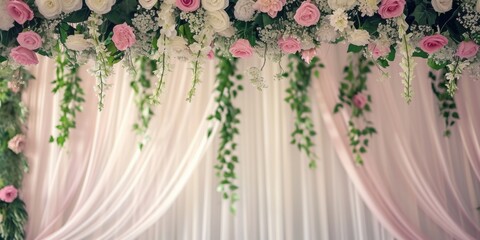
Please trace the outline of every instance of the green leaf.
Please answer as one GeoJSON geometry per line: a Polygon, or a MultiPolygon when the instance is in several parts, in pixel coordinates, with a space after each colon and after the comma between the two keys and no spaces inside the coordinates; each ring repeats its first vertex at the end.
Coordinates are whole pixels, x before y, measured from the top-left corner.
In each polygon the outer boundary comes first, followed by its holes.
{"type": "Polygon", "coordinates": [[[347,53],[348,52],[357,53],[362,51],[364,47],[363,46],[359,46],[351,44],[348,47],[347,53]]]}
{"type": "Polygon", "coordinates": [[[136,10],[137,4],[138,4],[137,0],[121,0],[116,2],[116,3],[112,8],[110,12],[104,15],[109,21],[115,24],[121,24],[126,22],[127,23],[131,25],[131,21],[133,14],[136,10]]]}

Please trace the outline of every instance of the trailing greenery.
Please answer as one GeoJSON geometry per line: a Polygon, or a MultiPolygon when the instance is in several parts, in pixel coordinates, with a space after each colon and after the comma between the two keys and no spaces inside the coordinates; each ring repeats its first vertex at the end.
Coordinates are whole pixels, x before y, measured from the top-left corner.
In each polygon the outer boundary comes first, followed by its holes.
{"type": "MultiPolygon", "coordinates": [[[[27,81],[33,77],[24,68],[11,69],[2,65],[0,68],[0,118],[2,119],[0,122],[0,189],[11,185],[18,189],[21,187],[24,173],[28,171],[28,166],[26,157],[22,153],[17,154],[8,148],[8,142],[17,135],[22,133],[22,127],[25,122],[27,114],[26,109],[21,102],[21,93],[16,93],[9,89],[8,82],[13,82],[22,88],[26,86],[27,81]]],[[[28,216],[26,212],[25,205],[21,199],[17,197],[11,204],[0,200],[0,239],[11,240],[24,239],[25,237],[23,228],[27,221],[28,216]]]]}
{"type": "Polygon", "coordinates": [[[135,102],[137,106],[138,110],[138,118],[136,122],[133,127],[136,134],[143,138],[139,145],[140,149],[142,149],[144,145],[147,138],[146,134],[154,114],[151,101],[152,97],[151,91],[152,85],[150,78],[152,77],[150,73],[156,71],[157,67],[157,62],[148,58],[144,56],[136,59],[135,67],[134,78],[130,85],[133,90],[135,94],[135,102]]]}
{"type": "MultiPolygon", "coordinates": [[[[431,70],[428,75],[432,82],[431,83],[432,90],[436,97],[438,102],[438,106],[440,113],[440,115],[444,118],[445,126],[444,136],[449,137],[451,134],[451,127],[453,127],[456,122],[460,117],[457,111],[457,108],[455,100],[449,92],[448,89],[448,81],[445,76],[449,69],[442,69],[438,75],[438,76],[434,73],[431,70]]],[[[454,84],[456,85],[456,79],[454,84]]]]}
{"type": "Polygon", "coordinates": [[[377,133],[372,122],[366,119],[365,114],[367,112],[371,112],[370,105],[372,101],[371,95],[363,95],[367,90],[367,76],[371,71],[370,67],[374,65],[373,61],[367,60],[362,54],[355,54],[351,56],[349,65],[344,68],[344,72],[345,76],[339,87],[339,101],[334,108],[334,113],[340,112],[340,109],[347,107],[351,109],[350,119],[348,122],[350,146],[355,157],[355,161],[359,164],[363,164],[362,154],[366,153],[371,136],[377,133]],[[354,104],[353,99],[358,94],[362,94],[366,99],[365,105],[363,107],[359,107],[354,104]]]}
{"type": "Polygon", "coordinates": [[[289,57],[291,60],[288,66],[289,70],[289,73],[284,73],[284,77],[289,77],[289,86],[287,90],[287,96],[285,100],[290,106],[296,117],[294,125],[294,130],[291,134],[292,139],[291,144],[296,145],[300,151],[304,151],[309,159],[309,168],[316,168],[317,157],[312,149],[315,145],[312,139],[316,134],[311,114],[310,99],[308,95],[312,79],[313,70],[318,77],[319,72],[317,68],[323,68],[324,66],[316,56],[309,64],[302,60],[300,55],[293,54],[289,57]]]}
{"type": "Polygon", "coordinates": [[[56,137],[52,136],[50,138],[50,142],[56,142],[59,146],[63,147],[70,135],[70,131],[76,127],[76,117],[77,113],[82,111],[82,104],[84,101],[84,91],[80,85],[82,79],[79,77],[78,73],[80,66],[77,60],[76,61],[77,55],[74,51],[68,51],[61,46],[61,42],[57,46],[56,75],[56,79],[51,83],[55,86],[52,91],[56,94],[63,93],[60,103],[60,117],[59,124],[55,127],[60,131],[56,137]]]}
{"type": "MultiPolygon", "coordinates": [[[[242,80],[242,76],[236,74],[237,65],[237,59],[223,56],[217,52],[216,56],[219,61],[217,65],[218,71],[216,78],[216,84],[215,91],[217,95],[215,99],[217,107],[214,113],[208,117],[208,120],[221,122],[220,133],[220,143],[217,158],[218,163],[214,166],[217,171],[216,175],[220,178],[220,182],[216,191],[223,192],[223,199],[229,199],[230,203],[230,209],[232,213],[236,212],[235,203],[238,201],[239,197],[236,191],[238,187],[235,183],[237,177],[236,170],[236,166],[239,162],[238,157],[235,153],[237,146],[235,139],[239,132],[238,126],[240,122],[239,116],[241,112],[239,108],[235,106],[233,101],[237,96],[239,92],[243,90],[243,86],[236,82],[242,80]]],[[[209,138],[213,130],[209,128],[208,134],[209,138]]]]}

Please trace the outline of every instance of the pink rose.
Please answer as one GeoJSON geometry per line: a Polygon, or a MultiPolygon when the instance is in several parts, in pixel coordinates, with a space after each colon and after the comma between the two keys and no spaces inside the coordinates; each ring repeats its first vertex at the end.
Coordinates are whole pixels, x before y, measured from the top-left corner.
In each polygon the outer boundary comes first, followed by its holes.
{"type": "Polygon", "coordinates": [[[470,41],[464,41],[460,43],[457,50],[456,55],[461,58],[471,58],[475,56],[478,53],[480,46],[475,43],[476,42],[470,41]]]}
{"type": "Polygon", "coordinates": [[[317,52],[316,53],[316,48],[310,48],[312,49],[304,50],[301,52],[302,57],[301,55],[301,58],[308,64],[310,64],[311,60],[316,56],[317,52]]]}
{"type": "Polygon", "coordinates": [[[20,24],[24,24],[27,20],[32,20],[34,16],[33,12],[27,4],[21,0],[12,0],[8,2],[7,7],[7,11],[10,16],[18,23],[20,24]]]}
{"type": "Polygon", "coordinates": [[[8,143],[8,148],[17,154],[22,153],[25,147],[25,136],[22,134],[17,134],[16,136],[11,139],[8,143]]]}
{"type": "Polygon", "coordinates": [[[294,18],[295,20],[299,25],[307,27],[310,26],[317,24],[320,18],[320,12],[317,6],[308,1],[304,1],[301,5],[296,11],[294,18]]]}
{"type": "Polygon", "coordinates": [[[10,56],[18,63],[22,65],[34,65],[39,63],[38,59],[36,55],[33,51],[21,46],[20,46],[13,48],[10,53],[10,56]]]}
{"type": "Polygon", "coordinates": [[[239,39],[231,46],[229,50],[232,55],[237,58],[247,58],[253,55],[253,49],[248,40],[244,39],[239,39]]]}
{"type": "Polygon", "coordinates": [[[278,15],[276,14],[281,11],[283,7],[286,3],[286,0],[259,0],[254,3],[253,8],[261,12],[267,13],[270,17],[274,18],[278,15]]]}
{"type": "Polygon", "coordinates": [[[181,10],[184,12],[192,12],[196,10],[200,7],[200,0],[176,0],[176,6],[181,10]]]}
{"type": "Polygon", "coordinates": [[[117,25],[113,28],[113,33],[112,40],[117,48],[121,51],[125,51],[126,49],[130,47],[136,42],[136,38],[132,27],[125,23],[117,25]]]}
{"type": "Polygon", "coordinates": [[[14,93],[18,93],[21,89],[21,87],[19,83],[17,82],[10,81],[7,83],[7,87],[14,93]]]}
{"type": "Polygon", "coordinates": [[[391,51],[390,46],[373,42],[371,43],[369,43],[368,48],[369,50],[372,54],[374,59],[378,59],[379,57],[383,57],[387,56],[390,52],[391,51]]]}
{"type": "Polygon", "coordinates": [[[292,37],[284,38],[283,37],[278,40],[278,44],[279,46],[283,52],[292,54],[297,52],[301,50],[301,46],[300,41],[299,41],[295,38],[292,37]]]}
{"type": "Polygon", "coordinates": [[[361,93],[357,93],[352,99],[354,106],[355,106],[360,109],[363,109],[367,103],[367,97],[361,93]]]}
{"type": "Polygon", "coordinates": [[[26,31],[28,32],[23,32],[18,35],[17,40],[20,45],[21,46],[30,50],[35,50],[41,47],[42,45],[42,40],[39,34],[36,33],[32,31],[26,31]]]}
{"type": "Polygon", "coordinates": [[[14,201],[17,197],[18,195],[18,191],[14,186],[10,185],[5,187],[0,190],[0,200],[5,202],[10,203],[14,201]]]}
{"type": "Polygon", "coordinates": [[[424,51],[429,54],[431,54],[439,50],[443,47],[448,44],[448,39],[445,37],[439,34],[434,34],[436,35],[426,36],[420,40],[419,45],[420,48],[424,51]]]}
{"type": "Polygon", "coordinates": [[[405,0],[382,0],[378,10],[379,15],[384,19],[392,18],[397,17],[403,14],[404,9],[406,2],[405,0]]]}

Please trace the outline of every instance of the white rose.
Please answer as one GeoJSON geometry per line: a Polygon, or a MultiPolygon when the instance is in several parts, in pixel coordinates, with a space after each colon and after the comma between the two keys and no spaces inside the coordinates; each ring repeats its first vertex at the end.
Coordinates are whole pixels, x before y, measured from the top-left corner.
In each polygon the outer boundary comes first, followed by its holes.
{"type": "Polygon", "coordinates": [[[230,27],[230,22],[228,14],[223,10],[217,10],[219,11],[207,12],[207,18],[206,22],[211,26],[215,32],[221,32],[225,30],[229,27],[230,27]]]}
{"type": "Polygon", "coordinates": [[[146,9],[150,9],[153,8],[158,1],[159,0],[139,0],[140,5],[144,8],[146,9]]]}
{"type": "Polygon", "coordinates": [[[321,41],[322,42],[329,43],[333,42],[338,38],[338,34],[333,27],[329,24],[328,19],[324,19],[321,23],[316,33],[317,40],[321,41]]]}
{"type": "Polygon", "coordinates": [[[477,0],[476,7],[475,11],[476,10],[479,14],[480,12],[480,0],[477,0]]]}
{"type": "Polygon", "coordinates": [[[6,9],[6,6],[9,0],[0,0],[0,29],[6,31],[8,30],[14,26],[14,20],[8,13],[6,9]]]}
{"type": "Polygon", "coordinates": [[[369,33],[365,30],[360,30],[356,29],[354,30],[348,34],[348,40],[351,44],[359,46],[363,46],[369,43],[370,37],[369,33]]]}
{"type": "Polygon", "coordinates": [[[347,10],[355,6],[357,2],[356,0],[328,0],[328,4],[329,6],[332,10],[336,10],[340,8],[346,9],[347,10]]]}
{"type": "Polygon", "coordinates": [[[249,21],[253,20],[255,12],[255,10],[252,6],[256,3],[252,0],[240,0],[235,4],[234,9],[234,14],[235,18],[241,21],[249,21]]]}
{"type": "Polygon", "coordinates": [[[69,13],[77,11],[81,9],[83,5],[83,1],[81,0],[63,0],[63,4],[62,11],[65,13],[69,13]]]}
{"type": "Polygon", "coordinates": [[[82,51],[92,47],[91,43],[87,40],[85,39],[83,34],[74,34],[76,35],[71,35],[67,37],[65,45],[68,49],[76,51],[82,51]]]}
{"type": "Polygon", "coordinates": [[[210,11],[214,11],[223,10],[228,7],[229,0],[201,0],[201,5],[205,10],[210,11]]]}
{"type": "Polygon", "coordinates": [[[112,6],[114,5],[116,0],[86,0],[85,2],[89,9],[98,14],[105,14],[111,11],[112,6]]]}
{"type": "Polygon", "coordinates": [[[37,7],[39,11],[44,17],[48,19],[52,19],[57,17],[61,14],[62,10],[62,2],[59,0],[35,0],[35,4],[37,7]]]}
{"type": "Polygon", "coordinates": [[[233,37],[235,34],[236,30],[233,26],[229,26],[228,28],[223,31],[218,33],[221,36],[229,38],[233,37]]]}
{"type": "Polygon", "coordinates": [[[435,11],[439,13],[443,13],[447,12],[452,9],[452,0],[432,0],[432,5],[435,11]]]}

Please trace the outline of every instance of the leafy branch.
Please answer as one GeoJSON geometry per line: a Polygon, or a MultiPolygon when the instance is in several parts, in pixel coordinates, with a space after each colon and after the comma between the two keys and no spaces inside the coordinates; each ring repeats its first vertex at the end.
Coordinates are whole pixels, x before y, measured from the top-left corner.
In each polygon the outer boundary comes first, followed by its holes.
{"type": "MultiPolygon", "coordinates": [[[[220,137],[220,144],[217,157],[218,163],[214,166],[217,171],[216,175],[221,179],[216,191],[223,192],[223,199],[230,199],[230,209],[232,213],[236,212],[235,202],[239,199],[237,192],[238,187],[235,183],[237,176],[235,171],[235,167],[239,162],[238,157],[235,153],[237,146],[235,138],[239,133],[238,124],[240,123],[239,116],[241,112],[239,108],[234,105],[233,100],[237,97],[238,93],[243,90],[243,86],[235,82],[232,78],[239,80],[243,79],[241,75],[236,75],[236,69],[237,59],[231,58],[227,56],[222,56],[217,51],[216,56],[219,61],[217,65],[218,71],[216,78],[216,85],[215,90],[217,94],[216,99],[217,107],[214,113],[208,117],[208,120],[215,120],[221,122],[220,137]]],[[[208,132],[208,138],[212,134],[212,128],[208,132]]]]}
{"type": "MultiPolygon", "coordinates": [[[[289,64],[290,73],[284,73],[284,77],[290,77],[289,87],[286,91],[288,96],[284,99],[290,106],[296,117],[294,130],[291,134],[292,139],[291,144],[296,145],[299,150],[303,150],[309,159],[309,168],[316,168],[316,163],[317,157],[313,151],[314,143],[312,139],[316,134],[311,114],[310,100],[308,93],[312,79],[312,71],[319,67],[325,67],[320,62],[320,60],[316,57],[308,64],[302,60],[300,55],[295,55],[291,54],[289,58],[293,60],[289,64]]],[[[317,70],[315,74],[319,74],[317,70]]]]}
{"type": "MultiPolygon", "coordinates": [[[[444,118],[445,126],[444,136],[449,137],[451,134],[451,128],[456,122],[460,117],[457,111],[455,100],[449,92],[448,84],[449,80],[447,80],[445,76],[448,71],[449,70],[445,68],[440,71],[438,78],[434,73],[430,71],[428,75],[432,82],[431,83],[432,90],[436,97],[438,101],[438,106],[440,113],[440,115],[444,118]]],[[[452,81],[456,86],[456,79],[452,81]]]]}

